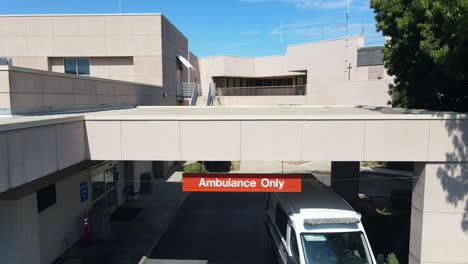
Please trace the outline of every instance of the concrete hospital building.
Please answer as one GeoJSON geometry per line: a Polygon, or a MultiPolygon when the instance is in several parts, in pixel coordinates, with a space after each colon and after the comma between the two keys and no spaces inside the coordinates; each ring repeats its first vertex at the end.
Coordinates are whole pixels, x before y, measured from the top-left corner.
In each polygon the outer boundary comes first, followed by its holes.
{"type": "Polygon", "coordinates": [[[106,237],[109,215],[129,198],[152,189],[139,181],[165,177],[177,162],[188,160],[220,161],[233,160],[331,161],[332,165],[332,188],[351,201],[358,195],[358,184],[333,183],[334,178],[359,178],[359,161],[406,161],[415,163],[411,218],[409,263],[464,263],[468,261],[465,251],[468,240],[467,227],[468,163],[468,114],[385,108],[389,97],[387,89],[393,78],[386,74],[382,61],[382,46],[366,47],[362,36],[355,36],[288,46],[286,54],[253,58],[224,55],[199,58],[188,50],[188,39],[161,14],[123,14],[91,15],[0,15],[0,56],[7,57],[5,65],[0,65],[0,201],[0,255],[2,263],[51,263],[63,253],[65,245],[77,243],[81,236],[83,213],[89,211],[94,235],[106,237]]]}

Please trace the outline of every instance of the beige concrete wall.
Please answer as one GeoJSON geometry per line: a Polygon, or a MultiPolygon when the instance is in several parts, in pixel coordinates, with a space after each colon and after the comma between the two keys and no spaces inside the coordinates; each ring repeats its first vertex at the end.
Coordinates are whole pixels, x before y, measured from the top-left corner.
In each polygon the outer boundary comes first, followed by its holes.
{"type": "Polygon", "coordinates": [[[4,70],[0,70],[0,109],[9,109],[11,106],[10,87],[10,76],[9,72],[4,70]]]}
{"type": "Polygon", "coordinates": [[[344,81],[328,82],[331,86],[326,89],[317,91],[305,96],[217,96],[223,106],[261,106],[284,105],[357,105],[380,106],[387,106],[387,103],[391,98],[388,92],[388,85],[392,82],[387,80],[367,80],[363,81],[344,81]]]}
{"type": "Polygon", "coordinates": [[[357,105],[380,106],[388,106],[387,102],[392,99],[388,93],[388,87],[392,81],[388,80],[364,80],[362,81],[345,81],[343,85],[338,85],[336,91],[336,105],[357,105]]]}
{"type": "Polygon", "coordinates": [[[288,65],[288,55],[277,55],[275,56],[256,57],[254,67],[255,65],[255,75],[258,76],[267,76],[265,77],[274,76],[298,75],[296,74],[298,73],[290,72],[288,65]]]}
{"type": "Polygon", "coordinates": [[[2,258],[2,263],[8,264],[27,263],[39,263],[40,257],[40,241],[38,233],[39,227],[37,221],[37,203],[35,193],[34,193],[20,200],[0,200],[0,255],[2,258]]]}
{"type": "MultiPolygon", "coordinates": [[[[35,69],[42,70],[49,70],[48,63],[48,57],[46,56],[8,56],[12,58],[13,64],[14,65],[18,67],[22,67],[35,69]]],[[[9,53],[4,53],[7,54],[9,53]]]]}
{"type": "Polygon", "coordinates": [[[221,55],[219,56],[213,56],[201,58],[199,59],[200,63],[201,73],[201,85],[206,93],[209,86],[209,84],[213,82],[212,76],[234,76],[255,77],[255,58],[243,57],[237,56],[221,55]]]}
{"type": "Polygon", "coordinates": [[[132,56],[155,55],[161,56],[161,14],[90,14],[88,15],[6,15],[0,16],[0,30],[3,40],[0,44],[0,53],[5,56],[52,57],[81,56],[85,57],[102,56],[132,56]]]}
{"type": "Polygon", "coordinates": [[[212,81],[212,76],[227,76],[256,77],[297,75],[297,71],[307,71],[307,98],[288,98],[284,97],[270,98],[257,96],[253,98],[243,97],[230,98],[226,97],[222,98],[226,105],[268,105],[291,104],[326,105],[361,105],[386,106],[390,97],[387,92],[389,83],[393,80],[380,66],[357,67],[357,50],[364,46],[364,38],[359,36],[307,43],[288,46],[287,53],[283,55],[249,58],[223,55],[200,58],[202,87],[207,87],[212,81]],[[351,70],[347,69],[351,63],[351,70]]]}
{"type": "Polygon", "coordinates": [[[22,68],[4,66],[0,71],[0,81],[7,82],[5,73],[7,73],[9,85],[7,90],[3,87],[0,104],[8,106],[8,96],[10,103],[10,110],[6,106],[2,110],[17,114],[36,112],[59,111],[76,109],[99,108],[114,106],[155,105],[160,104],[161,98],[161,91],[160,87],[136,83],[97,78],[47,72],[22,68]]]}
{"type": "MultiPolygon", "coordinates": [[[[278,120],[205,120],[197,122],[180,120],[160,120],[148,121],[107,119],[87,117],[86,128],[90,150],[90,159],[97,160],[107,159],[120,160],[272,160],[299,161],[367,161],[371,160],[398,161],[468,161],[468,155],[452,155],[451,152],[464,153],[468,142],[465,138],[454,141],[442,140],[449,133],[456,133],[457,130],[439,126],[440,120],[379,120],[379,118],[368,120],[366,118],[353,120],[298,120],[291,121],[278,118],[278,120]],[[213,155],[212,149],[222,149],[223,154],[213,155]],[[193,137],[204,144],[203,148],[193,142],[193,137]],[[111,137],[106,131],[114,131],[111,137]],[[152,141],[143,140],[150,137],[152,141]]],[[[468,126],[466,120],[459,120],[461,129],[468,126]]]]}
{"type": "Polygon", "coordinates": [[[0,192],[19,186],[82,161],[86,159],[87,153],[85,139],[84,123],[75,119],[61,120],[54,124],[45,125],[21,129],[16,129],[0,132],[0,141],[5,144],[0,144],[0,192]]]}
{"type": "Polygon", "coordinates": [[[40,264],[50,264],[63,253],[68,243],[72,244],[78,242],[83,233],[83,213],[91,208],[91,185],[89,182],[89,169],[60,181],[56,183],[56,195],[57,203],[38,213],[36,220],[40,229],[38,230],[40,250],[40,264]],[[89,198],[87,202],[80,203],[80,182],[88,182],[88,186],[89,198]]]}
{"type": "Polygon", "coordinates": [[[468,176],[468,163],[459,164],[455,163],[422,163],[417,165],[416,171],[418,178],[415,184],[413,192],[411,223],[411,229],[410,252],[409,263],[464,263],[467,261],[466,250],[466,245],[468,245],[468,186],[465,180],[468,176]]]}
{"type": "Polygon", "coordinates": [[[195,70],[191,71],[190,74],[190,82],[194,82],[198,84],[200,84],[200,66],[199,59],[196,55],[191,52],[190,53],[189,58],[188,58],[190,63],[195,67],[195,70]]]}
{"type": "Polygon", "coordinates": [[[99,57],[91,60],[91,76],[110,78],[162,86],[164,81],[167,83],[164,91],[170,96],[165,100],[165,104],[175,104],[175,88],[174,88],[176,72],[175,66],[176,60],[175,53],[180,53],[187,58],[187,39],[165,18],[160,14],[91,14],[87,15],[0,15],[0,32],[2,39],[0,46],[0,55],[12,57],[14,66],[63,72],[59,62],[52,58],[53,65],[48,65],[49,58],[74,57],[99,57]],[[133,67],[129,70],[128,61],[115,59],[133,57],[133,67]]]}
{"type": "MultiPolygon", "coordinates": [[[[162,105],[176,105],[177,74],[177,53],[188,59],[188,40],[172,23],[163,16],[161,16],[161,30],[162,64],[163,90],[162,92],[167,94],[167,97],[162,100],[162,105]]],[[[183,68],[182,81],[184,82],[188,81],[188,69],[184,66],[181,67],[183,68]]]]}
{"type": "MultiPolygon", "coordinates": [[[[135,76],[134,69],[133,57],[90,57],[90,76],[109,79],[118,80],[128,81],[130,82],[134,81],[135,76]]],[[[49,61],[48,70],[54,72],[65,73],[64,65],[63,63],[64,57],[49,57],[49,61]]]]}

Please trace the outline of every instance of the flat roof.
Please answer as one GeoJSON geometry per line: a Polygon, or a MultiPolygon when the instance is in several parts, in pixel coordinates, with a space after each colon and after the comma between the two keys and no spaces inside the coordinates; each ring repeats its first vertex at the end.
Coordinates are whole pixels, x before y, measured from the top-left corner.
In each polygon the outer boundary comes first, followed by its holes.
{"type": "Polygon", "coordinates": [[[468,113],[443,112],[382,107],[356,106],[304,106],[299,106],[198,106],[194,107],[190,106],[143,106],[132,108],[94,111],[74,113],[65,113],[28,115],[0,118],[0,131],[4,131],[39,126],[87,120],[162,120],[167,121],[174,120],[178,121],[189,120],[273,120],[386,120],[430,120],[453,119],[457,120],[468,119],[468,113]]]}
{"type": "Polygon", "coordinates": [[[432,119],[468,119],[468,114],[464,113],[446,112],[440,112],[424,110],[416,110],[381,107],[355,106],[301,106],[199,106],[195,107],[187,106],[142,106],[137,108],[86,113],[85,120],[350,120],[409,119],[414,120],[421,119],[425,120],[432,119]]]}

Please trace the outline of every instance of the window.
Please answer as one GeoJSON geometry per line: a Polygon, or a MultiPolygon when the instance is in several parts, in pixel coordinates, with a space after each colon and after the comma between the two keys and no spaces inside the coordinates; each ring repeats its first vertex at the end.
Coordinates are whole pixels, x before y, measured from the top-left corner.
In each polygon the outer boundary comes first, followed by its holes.
{"type": "Polygon", "coordinates": [[[379,65],[383,65],[383,46],[377,46],[373,47],[368,47],[362,48],[358,50],[357,59],[357,66],[366,66],[379,65]]]}
{"type": "Polygon", "coordinates": [[[241,79],[237,78],[235,80],[235,87],[241,87],[241,79]]]}
{"type": "Polygon", "coordinates": [[[65,73],[79,75],[89,75],[90,73],[90,62],[89,58],[64,58],[64,63],[65,73]]]}
{"type": "Polygon", "coordinates": [[[281,207],[279,203],[278,202],[276,206],[275,223],[276,225],[279,230],[279,231],[283,237],[284,238],[286,238],[286,232],[287,228],[288,216],[281,207]]]}
{"type": "Polygon", "coordinates": [[[56,189],[55,184],[53,184],[41,189],[36,192],[37,200],[37,206],[38,212],[40,212],[55,204],[56,202],[56,189]]]}
{"type": "Polygon", "coordinates": [[[229,88],[234,87],[235,87],[235,80],[231,78],[228,78],[228,86],[229,88]]]}
{"type": "Polygon", "coordinates": [[[296,260],[297,262],[299,259],[299,254],[297,241],[296,236],[296,234],[294,230],[291,225],[290,234],[290,248],[291,254],[296,260]]]}
{"type": "Polygon", "coordinates": [[[304,254],[307,264],[320,263],[345,263],[368,264],[373,264],[364,234],[361,232],[346,232],[344,233],[302,233],[301,237],[303,245],[304,254]]]}
{"type": "Polygon", "coordinates": [[[299,77],[296,77],[296,84],[299,85],[304,85],[305,83],[305,78],[301,76],[297,76],[299,77]]]}
{"type": "Polygon", "coordinates": [[[118,175],[117,171],[115,167],[112,169],[106,170],[91,177],[92,188],[93,202],[93,208],[107,208],[111,207],[117,203],[117,194],[116,183],[118,179],[118,175]]]}

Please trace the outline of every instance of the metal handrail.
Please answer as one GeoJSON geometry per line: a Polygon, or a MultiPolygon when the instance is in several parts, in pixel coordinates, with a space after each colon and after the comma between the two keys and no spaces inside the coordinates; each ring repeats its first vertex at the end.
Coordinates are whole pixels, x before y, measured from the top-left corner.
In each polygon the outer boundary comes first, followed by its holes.
{"type": "Polygon", "coordinates": [[[197,98],[198,100],[198,90],[195,84],[194,90],[193,88],[190,102],[190,106],[196,106],[197,98]]]}
{"type": "Polygon", "coordinates": [[[215,97],[216,85],[214,83],[210,83],[208,91],[207,100],[207,101],[206,105],[209,106],[213,105],[213,101],[215,97]]]}
{"type": "Polygon", "coordinates": [[[284,85],[282,86],[263,86],[241,87],[220,88],[216,88],[217,94],[219,96],[289,96],[306,95],[306,85],[284,85]]]}

